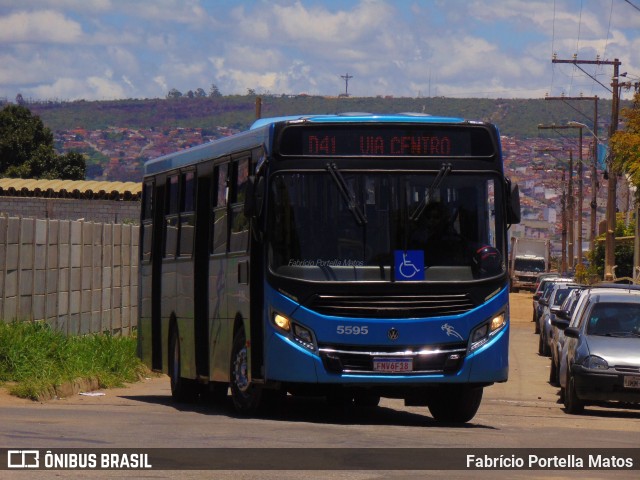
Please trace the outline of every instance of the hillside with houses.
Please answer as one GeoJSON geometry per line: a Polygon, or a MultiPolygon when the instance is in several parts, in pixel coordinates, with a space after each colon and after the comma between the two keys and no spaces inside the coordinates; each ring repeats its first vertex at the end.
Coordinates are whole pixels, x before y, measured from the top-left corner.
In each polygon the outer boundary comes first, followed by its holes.
{"type": "MultiPolygon", "coordinates": [[[[593,190],[593,158],[591,138],[585,137],[582,150],[582,189],[577,178],[580,155],[577,132],[538,130],[538,124],[565,125],[576,118],[576,106],[563,102],[547,102],[543,100],[512,100],[421,98],[355,98],[313,97],[304,95],[291,97],[269,97],[260,99],[262,116],[363,111],[384,113],[409,111],[490,121],[497,124],[501,131],[506,173],[520,186],[523,222],[512,228],[511,236],[550,237],[558,252],[562,225],[563,190],[568,196],[569,168],[569,151],[574,159],[573,187],[577,211],[578,191],[582,191],[583,239],[587,244],[591,236],[589,231],[593,190]]],[[[59,152],[78,151],[87,156],[87,179],[122,181],[141,181],[144,162],[153,158],[239,132],[249,127],[256,115],[256,98],[251,96],[234,97],[183,99],[128,100],[109,102],[37,102],[27,105],[54,133],[56,147],[59,152]]],[[[606,186],[602,166],[597,166],[596,199],[598,224],[604,217],[606,186]]],[[[626,211],[632,197],[623,184],[618,198],[619,210],[626,211]]],[[[602,100],[599,112],[605,112],[599,120],[601,132],[607,125],[607,102],[602,100]]],[[[589,111],[579,118],[584,122],[589,111]]]]}

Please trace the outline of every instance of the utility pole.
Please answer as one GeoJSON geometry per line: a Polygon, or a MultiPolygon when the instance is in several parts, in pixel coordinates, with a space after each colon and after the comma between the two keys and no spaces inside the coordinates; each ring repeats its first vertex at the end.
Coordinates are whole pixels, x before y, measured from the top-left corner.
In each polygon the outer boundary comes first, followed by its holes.
{"type": "MultiPolygon", "coordinates": [[[[565,168],[561,168],[562,172],[561,183],[562,187],[561,208],[561,258],[560,273],[563,274],[568,271],[567,268],[567,194],[567,186],[565,178],[565,168]]],[[[546,148],[542,149],[537,149],[536,152],[559,152],[565,150],[562,148],[546,148]]],[[[544,170],[544,168],[540,168],[539,170],[544,170]]]]}
{"type": "Polygon", "coordinates": [[[353,78],[353,76],[351,76],[347,73],[346,75],[341,75],[341,79],[342,77],[345,81],[345,97],[347,97],[349,96],[348,91],[348,85],[349,79],[353,78]]]}
{"type": "Polygon", "coordinates": [[[565,174],[565,170],[563,167],[562,172],[562,189],[561,212],[562,223],[561,240],[561,275],[567,272],[567,249],[566,251],[567,243],[567,215],[566,206],[567,202],[566,193],[565,174]]]}
{"type": "Polygon", "coordinates": [[[595,242],[597,235],[597,193],[599,188],[599,184],[597,176],[598,144],[598,104],[599,96],[594,96],[590,97],[586,96],[570,97],[562,95],[558,97],[545,96],[545,100],[560,100],[564,101],[585,100],[590,100],[594,101],[594,115],[592,132],[594,136],[593,149],[593,159],[591,177],[592,199],[590,205],[591,210],[590,225],[590,250],[593,251],[595,247],[595,242]]]}
{"type": "MultiPolygon", "coordinates": [[[[575,211],[573,188],[573,150],[569,149],[569,198],[568,212],[569,220],[568,243],[569,257],[568,266],[571,271],[574,267],[574,241],[575,237],[574,230],[574,222],[577,216],[577,228],[578,232],[577,245],[577,263],[582,265],[582,246],[583,242],[582,227],[582,208],[583,200],[582,177],[582,151],[579,152],[578,181],[579,185],[578,192],[578,210],[577,215],[575,211]]],[[[545,129],[560,130],[574,128],[579,128],[579,127],[567,125],[538,125],[538,129],[545,129]]]]}
{"type": "MultiPolygon", "coordinates": [[[[605,265],[604,280],[609,281],[613,280],[613,269],[615,262],[615,239],[616,217],[616,203],[617,173],[614,169],[613,160],[609,154],[608,163],[608,180],[606,218],[607,227],[605,243],[605,265]]],[[[579,66],[583,64],[592,65],[613,65],[614,69],[611,86],[612,98],[612,104],[611,123],[609,131],[609,139],[615,133],[617,129],[619,110],[619,69],[621,62],[617,58],[612,61],[600,60],[578,60],[576,55],[570,60],[560,60],[554,55],[552,59],[552,63],[565,63],[574,65],[585,73],[587,73],[579,66]]],[[[595,81],[608,88],[602,84],[594,77],[589,75],[595,81]]]]}
{"type": "Polygon", "coordinates": [[[255,104],[255,118],[257,119],[261,119],[262,115],[262,98],[260,97],[256,97],[255,104]]]}

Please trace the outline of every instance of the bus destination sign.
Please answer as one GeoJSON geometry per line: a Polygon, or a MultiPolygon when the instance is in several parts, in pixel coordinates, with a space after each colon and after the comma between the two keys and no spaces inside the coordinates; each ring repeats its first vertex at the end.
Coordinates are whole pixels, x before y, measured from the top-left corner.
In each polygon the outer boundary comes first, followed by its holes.
{"type": "Polygon", "coordinates": [[[484,129],[464,127],[458,128],[427,128],[419,126],[410,126],[405,129],[377,127],[366,128],[345,126],[331,127],[321,128],[289,128],[284,131],[280,144],[280,152],[285,155],[320,156],[393,156],[416,157],[487,156],[493,154],[493,148],[488,132],[484,129]]]}

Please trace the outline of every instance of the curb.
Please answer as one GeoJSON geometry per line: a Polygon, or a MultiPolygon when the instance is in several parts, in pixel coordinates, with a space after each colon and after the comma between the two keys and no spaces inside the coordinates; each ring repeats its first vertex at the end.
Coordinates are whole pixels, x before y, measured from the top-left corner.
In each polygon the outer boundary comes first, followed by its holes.
{"type": "Polygon", "coordinates": [[[66,382],[59,385],[53,385],[46,388],[38,394],[37,401],[47,401],[58,398],[63,398],[73,396],[83,392],[98,390],[100,387],[98,378],[94,377],[89,378],[79,378],[72,381],[66,382]]]}

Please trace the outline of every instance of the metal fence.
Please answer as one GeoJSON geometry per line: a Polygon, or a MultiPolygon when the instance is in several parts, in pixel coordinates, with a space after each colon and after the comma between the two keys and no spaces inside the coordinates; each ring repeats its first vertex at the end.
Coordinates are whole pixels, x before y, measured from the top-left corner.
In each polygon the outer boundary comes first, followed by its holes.
{"type": "Polygon", "coordinates": [[[128,336],[137,323],[138,241],[138,226],[78,221],[24,218],[3,216],[0,221],[0,313],[4,322],[19,321],[46,321],[55,329],[70,335],[104,332],[128,336]]]}

